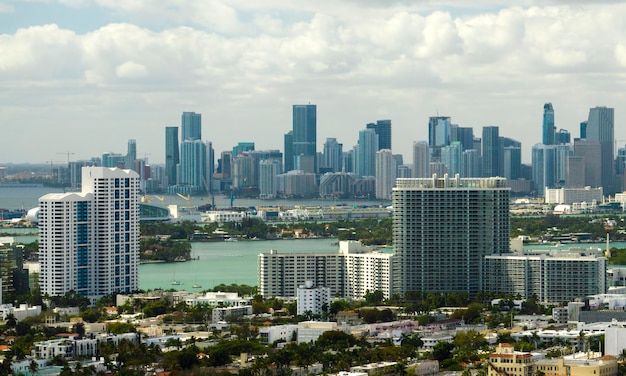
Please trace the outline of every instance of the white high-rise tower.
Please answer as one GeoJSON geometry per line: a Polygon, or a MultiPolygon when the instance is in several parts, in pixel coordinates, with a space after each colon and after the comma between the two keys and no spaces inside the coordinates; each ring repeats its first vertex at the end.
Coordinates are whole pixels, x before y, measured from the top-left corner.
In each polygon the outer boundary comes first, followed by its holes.
{"type": "Polygon", "coordinates": [[[139,237],[139,176],[135,171],[101,167],[82,167],[82,189],[81,193],[47,194],[40,198],[39,223],[40,227],[39,246],[41,268],[40,281],[42,294],[54,295],[62,295],[69,291],[74,291],[90,298],[93,303],[102,296],[118,292],[131,292],[138,289],[139,237]]]}

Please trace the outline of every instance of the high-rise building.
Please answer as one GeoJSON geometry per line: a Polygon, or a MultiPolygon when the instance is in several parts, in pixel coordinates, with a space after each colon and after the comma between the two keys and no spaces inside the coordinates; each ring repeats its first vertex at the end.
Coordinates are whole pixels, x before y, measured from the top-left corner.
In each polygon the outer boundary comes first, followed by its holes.
{"type": "Polygon", "coordinates": [[[430,148],[431,157],[438,158],[440,157],[440,151],[441,147],[448,145],[450,140],[451,117],[437,116],[435,117],[430,117],[428,127],[429,136],[429,140],[428,144],[430,148]]]}
{"type": "Polygon", "coordinates": [[[463,168],[462,177],[467,178],[477,178],[482,176],[482,168],[481,157],[478,151],[474,149],[471,149],[463,151],[463,168]]]}
{"type": "Polygon", "coordinates": [[[450,143],[457,141],[461,142],[462,150],[468,150],[473,148],[473,142],[474,138],[473,133],[473,128],[469,127],[461,127],[457,125],[451,125],[450,143]]]}
{"type": "Polygon", "coordinates": [[[233,147],[232,151],[232,155],[235,156],[235,157],[244,152],[250,151],[254,151],[255,149],[255,143],[253,142],[240,142],[235,146],[233,147]]]}
{"type": "Polygon", "coordinates": [[[605,107],[596,107],[590,109],[587,123],[586,134],[586,140],[591,141],[596,141],[600,142],[601,154],[601,185],[605,194],[611,195],[617,192],[614,164],[614,109],[605,107]]]}
{"type": "Polygon", "coordinates": [[[165,174],[168,180],[168,185],[176,185],[177,183],[176,176],[177,172],[177,166],[180,162],[179,146],[178,133],[178,127],[174,126],[169,126],[165,128],[165,174]]]}
{"type": "Polygon", "coordinates": [[[205,191],[205,182],[208,183],[208,178],[207,174],[209,155],[207,151],[207,145],[199,139],[192,140],[188,139],[181,142],[181,152],[180,163],[178,171],[177,181],[178,185],[189,187],[189,193],[194,192],[205,191]]]}
{"type": "Polygon", "coordinates": [[[387,149],[383,149],[376,152],[376,166],[375,170],[376,184],[376,198],[379,199],[387,200],[391,199],[391,195],[392,189],[395,184],[396,174],[396,169],[397,167],[391,150],[387,149]]]}
{"type": "Polygon", "coordinates": [[[570,144],[571,142],[571,136],[570,132],[564,129],[560,129],[556,134],[555,139],[555,143],[558,144],[570,144]]]}
{"type": "Polygon", "coordinates": [[[270,199],[276,197],[277,190],[276,187],[276,176],[281,173],[281,167],[282,161],[274,159],[266,159],[259,162],[259,198],[266,199],[270,199]]]}
{"type": "Polygon", "coordinates": [[[391,120],[379,120],[375,123],[368,123],[366,126],[367,129],[374,129],[374,130],[378,136],[378,150],[387,149],[391,150],[392,141],[391,120]]]}
{"type": "Polygon", "coordinates": [[[573,154],[573,150],[571,145],[567,144],[556,144],[555,147],[555,187],[565,187],[567,179],[567,159],[573,154]]]}
{"type": "Polygon", "coordinates": [[[194,112],[183,112],[181,119],[181,141],[192,140],[201,140],[201,115],[194,112]]]}
{"type": "Polygon", "coordinates": [[[554,188],[556,185],[556,176],[555,172],[556,166],[556,149],[554,145],[535,144],[532,148],[532,164],[533,182],[538,195],[543,196],[545,188],[554,188]]]}
{"type": "Polygon", "coordinates": [[[580,128],[579,126],[580,132],[580,139],[586,139],[587,129],[588,122],[586,121],[584,121],[580,123],[580,128]]]}
{"type": "Polygon", "coordinates": [[[542,131],[542,140],[544,145],[555,145],[555,134],[556,130],[555,125],[554,111],[553,107],[551,103],[545,103],[544,106],[543,118],[542,131]]]}
{"type": "Polygon", "coordinates": [[[95,301],[101,297],[115,293],[129,293],[138,290],[139,234],[139,176],[135,171],[100,167],[83,167],[82,191],[78,193],[53,193],[45,195],[40,198],[39,224],[40,228],[39,249],[41,268],[40,281],[42,294],[54,296],[62,295],[72,290],[95,301]]]}
{"type": "MultiPolygon", "coordinates": [[[[574,142],[574,156],[580,158],[583,168],[579,170],[569,168],[569,181],[579,183],[579,178],[574,176],[577,175],[583,178],[584,182],[582,186],[589,186],[594,188],[602,186],[602,164],[601,143],[598,141],[592,141],[577,139],[574,142]]],[[[579,187],[580,185],[568,185],[568,187],[579,187]]]]}
{"type": "Polygon", "coordinates": [[[462,146],[459,141],[455,141],[441,149],[441,161],[446,165],[449,175],[454,175],[462,173],[462,146]]]}
{"type": "Polygon", "coordinates": [[[136,139],[130,139],[128,140],[127,149],[127,153],[125,159],[125,168],[127,169],[131,169],[136,171],[135,166],[135,162],[137,158],[136,139]]]}
{"type": "Polygon", "coordinates": [[[416,179],[398,179],[393,192],[393,242],[395,247],[393,291],[401,296],[410,291],[421,292],[464,292],[472,296],[482,289],[484,256],[509,252],[510,243],[509,192],[504,178],[464,179],[446,176],[442,178],[416,179]]]}
{"type": "Polygon", "coordinates": [[[290,171],[294,169],[294,165],[293,142],[293,131],[290,131],[284,135],[284,171],[286,172],[290,171]]]}
{"type": "Polygon", "coordinates": [[[293,139],[292,143],[293,157],[301,155],[307,156],[311,156],[315,158],[317,150],[316,145],[316,130],[317,126],[316,115],[316,105],[306,104],[308,105],[293,105],[293,139]]]}
{"type": "Polygon", "coordinates": [[[314,286],[312,281],[307,281],[297,288],[297,303],[298,301],[297,314],[301,315],[311,314],[315,315],[321,315],[329,309],[331,301],[331,293],[330,288],[321,286],[314,286]]]}
{"type": "Polygon", "coordinates": [[[373,129],[364,129],[359,132],[359,137],[357,159],[357,174],[363,176],[375,176],[376,170],[376,153],[378,150],[378,137],[373,129]]]}
{"type": "Polygon", "coordinates": [[[430,176],[429,170],[430,160],[430,154],[429,147],[428,143],[423,141],[421,142],[413,142],[413,156],[412,177],[417,178],[426,178],[430,176]]]}
{"type": "Polygon", "coordinates": [[[332,172],[338,172],[342,171],[342,157],[343,151],[342,149],[343,145],[337,142],[336,138],[327,138],[324,145],[323,160],[322,167],[324,167],[332,170],[332,172]]]}
{"type": "Polygon", "coordinates": [[[500,148],[499,127],[495,126],[487,126],[483,127],[482,148],[483,177],[493,177],[500,176],[500,148]]]}
{"type": "Polygon", "coordinates": [[[508,180],[516,180],[521,178],[521,147],[509,146],[508,147],[504,147],[503,152],[504,167],[503,169],[504,173],[503,176],[508,180]]]}
{"type": "Polygon", "coordinates": [[[233,155],[231,151],[223,151],[221,154],[221,164],[222,180],[224,181],[228,181],[231,179],[232,175],[232,163],[233,155]]]}

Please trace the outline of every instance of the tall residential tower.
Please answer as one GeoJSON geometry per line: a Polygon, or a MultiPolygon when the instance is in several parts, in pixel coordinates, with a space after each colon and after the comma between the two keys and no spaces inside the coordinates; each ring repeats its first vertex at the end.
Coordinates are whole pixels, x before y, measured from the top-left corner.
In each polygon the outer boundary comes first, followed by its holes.
{"type": "Polygon", "coordinates": [[[393,219],[393,241],[395,249],[393,292],[402,295],[407,292],[464,292],[472,296],[481,290],[484,256],[509,252],[510,231],[509,216],[509,191],[504,178],[464,179],[445,176],[422,179],[398,179],[392,197],[394,210],[393,219]]]}
{"type": "Polygon", "coordinates": [[[53,296],[63,295],[72,290],[95,301],[103,296],[115,293],[128,293],[138,290],[139,234],[139,176],[135,171],[101,167],[82,167],[82,191],[78,193],[52,193],[40,197],[39,223],[40,227],[39,244],[39,253],[41,268],[40,279],[41,293],[53,296]]]}

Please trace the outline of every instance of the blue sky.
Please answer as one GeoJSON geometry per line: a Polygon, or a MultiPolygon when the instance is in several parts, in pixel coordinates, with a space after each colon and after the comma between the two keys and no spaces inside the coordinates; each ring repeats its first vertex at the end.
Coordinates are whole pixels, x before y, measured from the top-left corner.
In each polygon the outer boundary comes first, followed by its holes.
{"type": "Polygon", "coordinates": [[[602,105],[616,108],[616,138],[626,144],[626,128],[621,126],[626,66],[626,5],[616,1],[523,1],[485,0],[468,1],[302,0],[58,0],[0,1],[0,140],[12,140],[0,149],[0,164],[10,162],[43,162],[58,158],[57,152],[72,150],[74,159],[85,159],[109,151],[124,153],[127,139],[136,138],[139,155],[147,154],[152,163],[163,163],[165,126],[178,125],[182,111],[197,111],[203,114],[203,138],[212,141],[217,153],[230,148],[240,141],[255,141],[258,149],[282,149],[282,135],[291,128],[291,104],[312,102],[318,105],[318,151],[327,137],[336,137],[348,151],[356,142],[359,130],[376,119],[392,119],[394,152],[403,154],[408,162],[413,141],[427,140],[427,117],[438,114],[452,117],[452,123],[474,127],[475,136],[480,137],[482,126],[499,125],[500,134],[523,142],[523,160],[529,162],[531,145],[540,142],[543,103],[553,102],[557,126],[578,136],[578,123],[586,118],[590,107],[602,105]]]}

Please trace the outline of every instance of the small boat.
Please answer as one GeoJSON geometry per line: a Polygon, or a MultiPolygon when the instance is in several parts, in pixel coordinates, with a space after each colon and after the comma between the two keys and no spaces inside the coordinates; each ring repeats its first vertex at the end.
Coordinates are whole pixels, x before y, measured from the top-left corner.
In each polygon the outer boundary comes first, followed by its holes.
{"type": "Polygon", "coordinates": [[[234,238],[230,237],[232,238],[227,238],[223,241],[230,242],[234,242],[239,241],[235,238],[234,238]]]}
{"type": "Polygon", "coordinates": [[[181,285],[182,283],[180,281],[176,280],[172,280],[171,283],[171,285],[181,285]]]}
{"type": "Polygon", "coordinates": [[[201,288],[202,286],[196,283],[191,287],[196,288],[201,288]]]}

